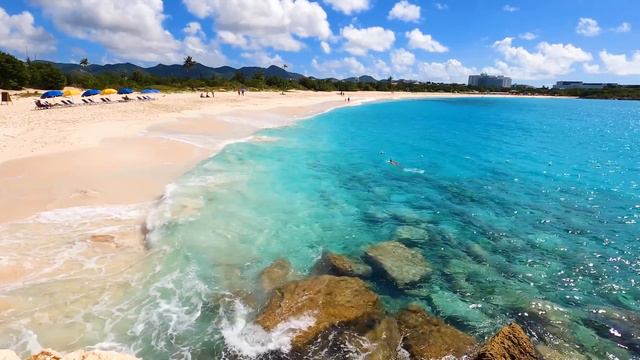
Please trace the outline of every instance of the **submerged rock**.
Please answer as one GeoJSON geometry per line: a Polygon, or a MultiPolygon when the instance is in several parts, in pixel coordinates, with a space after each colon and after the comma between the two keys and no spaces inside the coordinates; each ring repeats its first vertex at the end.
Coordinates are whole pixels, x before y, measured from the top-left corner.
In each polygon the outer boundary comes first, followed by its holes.
{"type": "Polygon", "coordinates": [[[315,272],[322,274],[327,274],[339,276],[345,276],[365,278],[371,276],[372,271],[371,267],[360,260],[348,257],[343,255],[325,252],[322,257],[315,266],[315,272]]]}
{"type": "Polygon", "coordinates": [[[322,332],[334,326],[347,325],[354,329],[368,326],[372,322],[381,317],[381,306],[377,295],[367,287],[363,281],[356,278],[324,275],[303,280],[293,281],[274,290],[268,303],[256,318],[256,322],[268,331],[272,331],[284,322],[305,317],[313,317],[313,322],[304,329],[297,330],[292,341],[292,347],[296,350],[301,350],[315,339],[322,332]]]}
{"type": "Polygon", "coordinates": [[[37,354],[33,355],[28,359],[30,360],[61,360],[63,356],[59,353],[53,350],[49,349],[45,349],[43,350],[37,354]]]}
{"type": "Polygon", "coordinates": [[[509,360],[513,359],[524,360],[537,360],[538,358],[533,344],[521,327],[514,322],[504,327],[485,344],[480,350],[476,356],[475,360],[509,360]]]}
{"type": "Polygon", "coordinates": [[[438,318],[430,316],[418,306],[412,305],[407,309],[402,311],[398,314],[397,318],[403,338],[403,346],[413,358],[420,360],[439,359],[451,355],[458,358],[470,353],[476,345],[475,340],[470,336],[462,332],[447,324],[442,320],[438,318]]]}
{"type": "Polygon", "coordinates": [[[262,288],[265,292],[269,292],[278,287],[283,285],[290,280],[290,277],[293,271],[291,264],[288,260],[280,258],[276,260],[269,266],[262,271],[260,275],[260,284],[262,288]]]}
{"type": "Polygon", "coordinates": [[[432,269],[422,255],[416,249],[411,249],[396,241],[385,242],[369,247],[366,251],[367,259],[377,268],[383,271],[398,287],[403,288],[420,281],[431,273],[432,269]]]}
{"type": "Polygon", "coordinates": [[[398,227],[395,231],[395,238],[402,240],[409,240],[417,242],[426,242],[429,238],[429,232],[422,228],[414,226],[404,225],[398,227]]]}

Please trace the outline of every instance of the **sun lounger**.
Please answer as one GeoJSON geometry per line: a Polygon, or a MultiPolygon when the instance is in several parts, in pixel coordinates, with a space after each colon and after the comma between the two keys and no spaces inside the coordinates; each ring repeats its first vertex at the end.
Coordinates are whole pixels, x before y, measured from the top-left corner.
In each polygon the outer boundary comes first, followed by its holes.
{"type": "Polygon", "coordinates": [[[45,104],[39,100],[35,100],[36,110],[40,110],[49,109],[50,107],[50,106],[45,104]]]}
{"type": "Polygon", "coordinates": [[[101,98],[99,99],[105,103],[108,103],[107,99],[105,98],[101,98]]]}
{"type": "Polygon", "coordinates": [[[92,100],[94,99],[88,99],[89,102],[93,104],[98,104],[92,100]]]}

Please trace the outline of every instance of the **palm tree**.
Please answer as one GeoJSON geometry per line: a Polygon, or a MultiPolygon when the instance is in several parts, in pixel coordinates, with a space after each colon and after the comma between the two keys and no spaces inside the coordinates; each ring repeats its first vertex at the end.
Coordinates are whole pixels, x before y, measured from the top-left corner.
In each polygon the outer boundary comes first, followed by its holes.
{"type": "MultiPolygon", "coordinates": [[[[183,66],[187,71],[188,73],[197,63],[193,59],[191,56],[187,56],[184,60],[183,66]]],[[[191,84],[192,91],[195,91],[194,83],[191,81],[190,80],[191,84]]]]}
{"type": "Polygon", "coordinates": [[[197,63],[193,59],[191,56],[187,56],[184,60],[183,67],[188,71],[192,69],[197,63]]]}
{"type": "Polygon", "coordinates": [[[86,68],[89,64],[89,62],[87,58],[85,57],[80,60],[79,64],[82,68],[86,68]]]}
{"type": "MultiPolygon", "coordinates": [[[[280,94],[285,95],[286,88],[288,87],[287,78],[285,78],[283,82],[283,86],[282,93],[280,94]]],[[[286,70],[288,67],[288,65],[287,64],[283,64],[283,68],[286,72],[286,70]]]]}

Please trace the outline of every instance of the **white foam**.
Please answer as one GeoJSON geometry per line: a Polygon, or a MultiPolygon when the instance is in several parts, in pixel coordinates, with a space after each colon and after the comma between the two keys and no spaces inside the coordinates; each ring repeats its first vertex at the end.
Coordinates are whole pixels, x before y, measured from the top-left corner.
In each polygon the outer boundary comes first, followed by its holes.
{"type": "Polygon", "coordinates": [[[259,325],[249,321],[250,309],[236,299],[233,303],[234,308],[231,312],[232,319],[221,310],[220,319],[220,329],[226,344],[234,351],[243,356],[254,358],[260,355],[273,351],[279,351],[287,354],[291,349],[291,342],[294,336],[299,332],[307,329],[315,323],[315,319],[311,314],[307,314],[282,322],[272,331],[266,331],[259,325]]]}
{"type": "Polygon", "coordinates": [[[144,214],[144,207],[139,204],[133,205],[109,206],[92,207],[86,206],[63,208],[41,212],[26,219],[22,223],[40,223],[61,224],[73,222],[74,223],[90,221],[98,219],[112,219],[119,220],[134,219],[140,217],[144,214]]]}
{"type": "Polygon", "coordinates": [[[403,171],[412,173],[423,174],[425,173],[425,170],[417,168],[404,168],[403,171]]]}

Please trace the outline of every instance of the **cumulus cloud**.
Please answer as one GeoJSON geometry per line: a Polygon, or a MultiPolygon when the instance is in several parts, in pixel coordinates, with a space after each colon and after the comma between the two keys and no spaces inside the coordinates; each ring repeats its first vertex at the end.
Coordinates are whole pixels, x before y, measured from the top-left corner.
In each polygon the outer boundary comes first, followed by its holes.
{"type": "Polygon", "coordinates": [[[584,36],[591,37],[596,36],[600,34],[601,30],[597,21],[591,18],[580,18],[577,26],[576,27],[576,33],[584,36]]]}
{"type": "Polygon", "coordinates": [[[354,57],[346,57],[342,59],[332,60],[324,62],[319,62],[314,58],[312,61],[312,65],[320,77],[332,77],[339,78],[347,76],[359,76],[364,74],[366,70],[365,66],[354,57]]]}
{"type": "Polygon", "coordinates": [[[538,37],[534,33],[528,32],[522,34],[521,35],[520,33],[519,38],[530,41],[535,39],[538,37]]]}
{"type": "Polygon", "coordinates": [[[388,15],[388,19],[396,19],[407,22],[414,22],[420,19],[421,13],[421,7],[410,3],[406,0],[403,0],[396,3],[390,11],[388,15]]]}
{"type": "Polygon", "coordinates": [[[346,41],[344,49],[351,54],[361,56],[366,55],[370,51],[382,52],[390,49],[395,40],[395,35],[391,30],[387,30],[381,27],[372,27],[359,29],[354,27],[353,25],[349,25],[341,30],[341,35],[346,41]]]}
{"type": "Polygon", "coordinates": [[[622,33],[630,32],[631,30],[631,24],[627,22],[624,22],[614,29],[615,32],[622,33]]]}
{"type": "Polygon", "coordinates": [[[392,65],[394,69],[399,72],[405,72],[409,70],[413,66],[415,62],[415,55],[412,53],[404,49],[397,49],[392,52],[390,56],[392,65]]]}
{"type": "Polygon", "coordinates": [[[150,62],[161,61],[176,61],[182,57],[182,44],[162,26],[165,18],[162,0],[114,0],[110,1],[94,0],[60,1],[32,0],[33,4],[40,6],[44,14],[51,18],[56,27],[70,36],[97,42],[120,58],[150,62]]]}
{"type": "Polygon", "coordinates": [[[445,62],[433,62],[429,63],[425,62],[418,65],[420,80],[425,81],[453,83],[466,83],[470,74],[477,72],[476,68],[466,68],[458,59],[450,59],[445,62]]]}
{"type": "Polygon", "coordinates": [[[537,45],[535,52],[531,52],[524,48],[513,46],[513,42],[514,38],[508,37],[494,43],[493,47],[503,56],[503,60],[498,60],[493,67],[484,68],[484,72],[495,73],[506,75],[519,79],[539,79],[552,78],[558,75],[562,75],[572,72],[574,64],[587,62],[592,60],[591,54],[571,44],[550,44],[546,42],[542,42],[537,45]]]}
{"type": "Polygon", "coordinates": [[[418,28],[404,34],[409,41],[409,47],[413,49],[420,49],[424,50],[428,52],[443,53],[448,51],[448,48],[432,38],[432,36],[428,34],[423,34],[418,28]]]}
{"type": "Polygon", "coordinates": [[[253,66],[268,67],[274,65],[282,67],[284,61],[281,56],[277,54],[271,55],[264,51],[258,51],[254,52],[247,52],[241,53],[241,58],[247,59],[246,64],[248,66],[253,66]]]}
{"type": "Polygon", "coordinates": [[[218,44],[215,40],[208,41],[206,36],[199,22],[189,22],[183,30],[185,36],[181,44],[179,52],[181,56],[188,55],[192,56],[196,62],[209,66],[220,66],[225,64],[227,60],[226,58],[219,48],[218,44]]]}
{"type": "Polygon", "coordinates": [[[503,6],[503,11],[510,12],[515,12],[519,10],[519,8],[508,4],[503,6]]]}
{"type": "Polygon", "coordinates": [[[334,10],[339,11],[347,15],[352,15],[350,14],[355,13],[369,9],[369,0],[324,0],[324,2],[330,5],[334,10]]]}
{"type": "Polygon", "coordinates": [[[584,71],[587,73],[592,74],[596,74],[602,72],[600,71],[600,67],[598,64],[594,64],[584,63],[583,66],[584,71]]]}
{"type": "Polygon", "coordinates": [[[0,7],[0,44],[0,48],[22,54],[26,52],[37,54],[50,52],[55,50],[55,42],[52,36],[43,28],[35,25],[34,18],[30,12],[25,11],[19,14],[11,15],[6,12],[4,8],[0,7]]]}
{"type": "Polygon", "coordinates": [[[613,54],[603,50],[598,54],[601,60],[606,71],[606,72],[617,75],[640,75],[640,50],[636,50],[629,58],[626,54],[613,54]]]}
{"type": "Polygon", "coordinates": [[[318,3],[305,0],[233,0],[183,0],[189,11],[194,15],[201,18],[213,17],[220,41],[238,47],[256,50],[266,47],[270,47],[277,50],[292,51],[300,51],[304,45],[299,38],[317,38],[324,41],[332,35],[326,12],[318,3]]]}
{"type": "Polygon", "coordinates": [[[374,67],[376,72],[374,77],[381,78],[387,78],[391,73],[391,69],[389,65],[384,61],[380,59],[376,59],[374,62],[374,67]]]}

